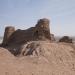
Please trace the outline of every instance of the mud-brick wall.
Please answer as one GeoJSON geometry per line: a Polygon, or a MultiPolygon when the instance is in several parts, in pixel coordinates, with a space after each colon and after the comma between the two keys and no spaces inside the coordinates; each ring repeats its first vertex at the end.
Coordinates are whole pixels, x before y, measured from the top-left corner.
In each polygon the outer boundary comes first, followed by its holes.
{"type": "Polygon", "coordinates": [[[3,40],[3,44],[6,45],[7,45],[7,43],[11,35],[15,32],[15,28],[11,26],[9,26],[5,28],[4,36],[3,40]]]}

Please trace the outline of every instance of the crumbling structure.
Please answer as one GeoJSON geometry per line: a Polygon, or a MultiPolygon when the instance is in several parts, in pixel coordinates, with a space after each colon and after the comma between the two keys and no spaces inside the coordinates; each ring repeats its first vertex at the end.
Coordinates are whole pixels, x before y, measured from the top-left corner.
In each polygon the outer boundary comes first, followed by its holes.
{"type": "Polygon", "coordinates": [[[15,28],[11,26],[7,27],[5,29],[3,41],[3,45],[7,45],[9,39],[11,35],[15,32],[15,28]]]}
{"type": "Polygon", "coordinates": [[[26,42],[31,41],[44,40],[42,41],[49,40],[50,42],[51,38],[49,25],[50,21],[48,19],[44,18],[42,19],[40,19],[35,26],[36,27],[32,27],[26,30],[19,30],[21,29],[15,30],[15,28],[13,27],[6,27],[5,30],[3,42],[2,44],[5,46],[14,45],[16,44],[17,45],[25,44],[26,42]]]}
{"type": "Polygon", "coordinates": [[[71,40],[69,36],[65,36],[63,37],[58,41],[61,42],[72,43],[73,43],[72,40],[72,38],[71,40]]]}
{"type": "Polygon", "coordinates": [[[37,23],[35,27],[34,36],[34,38],[40,40],[44,40],[49,39],[50,40],[51,39],[50,35],[50,31],[49,24],[50,23],[48,19],[40,19],[37,23]]]}

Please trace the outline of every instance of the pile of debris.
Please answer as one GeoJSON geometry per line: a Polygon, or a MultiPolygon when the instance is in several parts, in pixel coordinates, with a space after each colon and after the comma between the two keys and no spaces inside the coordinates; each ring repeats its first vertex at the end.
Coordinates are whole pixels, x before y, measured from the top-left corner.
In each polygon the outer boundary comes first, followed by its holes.
{"type": "Polygon", "coordinates": [[[61,42],[72,43],[73,43],[72,40],[72,38],[71,40],[69,36],[65,36],[63,37],[58,41],[61,42]]]}

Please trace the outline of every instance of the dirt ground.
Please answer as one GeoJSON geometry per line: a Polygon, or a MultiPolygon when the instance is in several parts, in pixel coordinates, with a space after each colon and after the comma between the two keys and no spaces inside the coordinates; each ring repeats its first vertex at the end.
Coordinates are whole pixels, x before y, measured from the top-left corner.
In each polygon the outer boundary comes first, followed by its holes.
{"type": "Polygon", "coordinates": [[[41,51],[40,55],[36,56],[31,55],[29,56],[20,56],[16,57],[13,55],[6,49],[0,47],[0,75],[75,75],[75,48],[73,44],[73,46],[71,45],[66,44],[62,43],[53,43],[45,42],[41,42],[40,45],[41,49],[40,53],[41,51]]]}

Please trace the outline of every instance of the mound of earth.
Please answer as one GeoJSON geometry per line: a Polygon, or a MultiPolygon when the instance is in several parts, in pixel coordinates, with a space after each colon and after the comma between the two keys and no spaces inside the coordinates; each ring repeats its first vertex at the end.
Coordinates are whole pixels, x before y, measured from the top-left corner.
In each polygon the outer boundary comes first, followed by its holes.
{"type": "Polygon", "coordinates": [[[12,55],[9,51],[3,48],[0,48],[0,74],[3,75],[75,75],[75,46],[73,44],[59,43],[52,43],[45,41],[32,41],[30,42],[29,42],[21,47],[21,52],[20,56],[18,56],[16,57],[12,55]]]}
{"type": "Polygon", "coordinates": [[[3,48],[0,47],[0,61],[3,60],[7,60],[14,59],[14,55],[11,54],[7,49],[3,48]]]}

